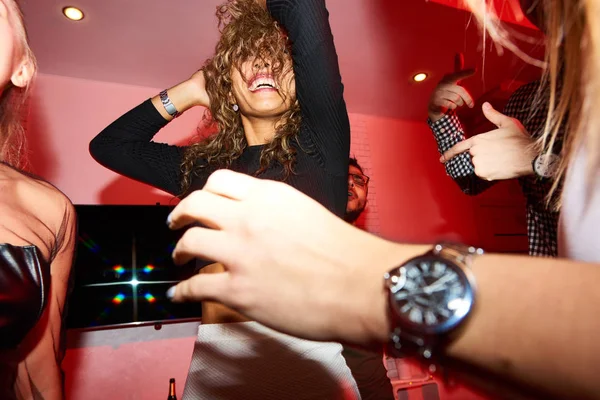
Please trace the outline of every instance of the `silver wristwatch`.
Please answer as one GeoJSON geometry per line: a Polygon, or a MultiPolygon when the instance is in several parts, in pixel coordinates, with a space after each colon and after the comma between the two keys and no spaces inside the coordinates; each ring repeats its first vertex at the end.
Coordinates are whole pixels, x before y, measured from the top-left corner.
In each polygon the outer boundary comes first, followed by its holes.
{"type": "Polygon", "coordinates": [[[178,116],[180,114],[179,113],[176,108],[171,101],[167,93],[167,90],[164,90],[160,92],[159,96],[162,103],[165,109],[170,116],[174,118],[178,116]]]}
{"type": "Polygon", "coordinates": [[[441,243],[435,245],[432,250],[420,256],[416,257],[393,269],[384,275],[385,286],[389,291],[388,301],[391,326],[390,340],[394,350],[399,351],[417,352],[427,359],[431,358],[434,352],[452,340],[468,318],[475,304],[476,292],[475,281],[469,266],[473,256],[483,254],[483,249],[457,244],[441,243]]]}

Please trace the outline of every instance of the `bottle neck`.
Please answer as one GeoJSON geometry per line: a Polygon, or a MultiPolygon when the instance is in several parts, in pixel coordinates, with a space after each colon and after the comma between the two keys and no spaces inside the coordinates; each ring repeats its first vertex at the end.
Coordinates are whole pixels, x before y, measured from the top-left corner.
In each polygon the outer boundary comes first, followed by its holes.
{"type": "Polygon", "coordinates": [[[169,388],[169,396],[167,400],[176,400],[176,391],[175,384],[174,380],[172,381],[170,381],[169,388]]]}

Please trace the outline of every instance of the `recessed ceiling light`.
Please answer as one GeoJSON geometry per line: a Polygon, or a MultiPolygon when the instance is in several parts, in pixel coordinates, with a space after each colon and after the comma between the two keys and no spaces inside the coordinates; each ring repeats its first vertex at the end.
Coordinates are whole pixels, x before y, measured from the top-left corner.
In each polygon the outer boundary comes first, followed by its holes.
{"type": "Polygon", "coordinates": [[[421,82],[427,79],[428,75],[425,73],[418,73],[412,77],[415,82],[421,82]]]}
{"type": "Polygon", "coordinates": [[[66,17],[71,20],[76,21],[83,20],[84,16],[83,12],[79,9],[78,8],[71,6],[67,6],[69,7],[64,7],[62,11],[65,16],[66,17]]]}

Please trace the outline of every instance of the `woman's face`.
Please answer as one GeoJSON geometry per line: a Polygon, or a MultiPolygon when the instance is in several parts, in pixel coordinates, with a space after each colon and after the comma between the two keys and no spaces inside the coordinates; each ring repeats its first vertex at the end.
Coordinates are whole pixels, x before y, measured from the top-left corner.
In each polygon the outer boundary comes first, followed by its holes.
{"type": "Polygon", "coordinates": [[[256,58],[243,62],[239,69],[233,66],[231,74],[233,101],[239,106],[240,113],[247,117],[262,118],[278,117],[288,110],[296,99],[295,82],[291,58],[288,56],[277,80],[273,75],[271,62],[267,59],[256,58]]]}
{"type": "Polygon", "coordinates": [[[4,90],[9,82],[21,87],[28,84],[32,73],[29,68],[27,60],[22,55],[21,47],[17,40],[17,31],[24,31],[24,29],[15,29],[14,24],[19,23],[19,18],[11,14],[16,6],[11,0],[0,0],[0,92],[4,90]]]}

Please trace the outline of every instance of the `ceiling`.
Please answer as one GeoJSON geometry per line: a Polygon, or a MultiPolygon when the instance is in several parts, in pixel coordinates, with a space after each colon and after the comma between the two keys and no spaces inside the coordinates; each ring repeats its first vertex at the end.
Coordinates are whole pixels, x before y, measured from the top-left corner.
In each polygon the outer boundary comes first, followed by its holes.
{"type": "MultiPolygon", "coordinates": [[[[458,52],[464,53],[466,65],[477,67],[478,75],[463,82],[476,97],[511,82],[526,82],[536,78],[540,73],[539,69],[526,64],[508,52],[501,56],[487,43],[484,64],[481,50],[483,43],[479,30],[466,12],[423,0],[328,0],[327,2],[350,112],[421,121],[426,117],[426,106],[429,95],[438,80],[453,68],[454,55],[458,52]],[[421,70],[429,73],[431,78],[420,84],[412,82],[411,77],[421,70]]],[[[21,0],[32,45],[42,73],[159,88],[169,87],[185,79],[200,67],[205,59],[211,55],[218,37],[216,26],[215,9],[223,0],[183,0],[169,1],[147,0],[74,0],[70,3],[59,0],[21,0]],[[85,11],[87,17],[79,22],[71,22],[62,16],[61,9],[67,5],[74,5],[85,11]]],[[[529,37],[538,38],[538,32],[514,25],[515,29],[529,37]]],[[[528,43],[524,49],[541,58],[542,48],[528,43]]]]}

